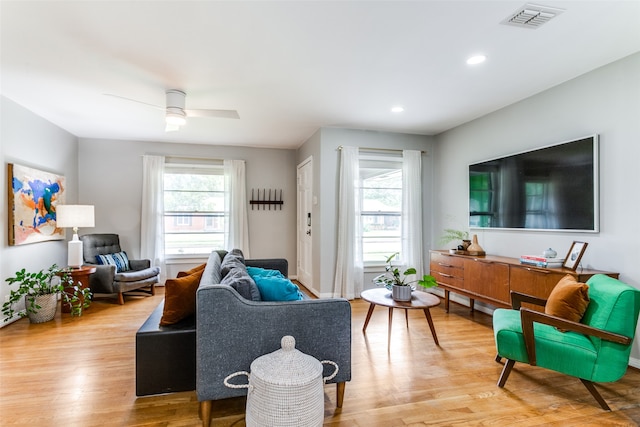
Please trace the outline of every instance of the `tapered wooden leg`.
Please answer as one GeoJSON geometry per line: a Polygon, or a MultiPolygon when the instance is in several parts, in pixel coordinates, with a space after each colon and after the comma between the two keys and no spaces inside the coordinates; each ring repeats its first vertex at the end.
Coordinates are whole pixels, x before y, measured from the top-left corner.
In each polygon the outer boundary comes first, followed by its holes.
{"type": "Polygon", "coordinates": [[[208,401],[204,401],[200,402],[200,405],[199,414],[202,421],[202,426],[205,427],[209,427],[210,425],[211,418],[212,402],[211,400],[206,400],[208,401]]]}
{"type": "Polygon", "coordinates": [[[118,302],[120,305],[124,305],[125,301],[124,303],[124,296],[122,292],[119,292],[118,295],[118,302]]]}
{"type": "Polygon", "coordinates": [[[366,332],[366,329],[370,320],[372,314],[375,307],[375,304],[371,303],[366,316],[365,322],[363,328],[363,332],[366,332]]]}
{"type": "Polygon", "coordinates": [[[590,381],[584,379],[580,379],[581,381],[604,410],[608,411],[612,411],[604,399],[602,397],[595,387],[594,383],[590,381]]]}
{"type": "Polygon", "coordinates": [[[444,291],[445,295],[445,312],[448,313],[449,311],[450,293],[449,289],[444,291]]]}
{"type": "Polygon", "coordinates": [[[424,311],[427,320],[434,340],[435,344],[439,346],[439,344],[436,332],[429,309],[427,307],[424,311]]]}
{"type": "Polygon", "coordinates": [[[498,386],[502,388],[505,384],[513,367],[515,363],[515,360],[509,359],[507,359],[507,361],[504,366],[498,382],[498,386]]]}
{"type": "Polygon", "coordinates": [[[500,363],[502,359],[502,357],[498,354],[496,354],[495,361],[498,363],[500,363]]]}
{"type": "Polygon", "coordinates": [[[408,309],[403,310],[405,311],[405,317],[406,325],[407,329],[409,327],[408,320],[408,309]]]}
{"type": "Polygon", "coordinates": [[[340,382],[338,383],[337,384],[337,402],[336,406],[339,408],[342,408],[343,404],[345,390],[346,382],[340,382]]]}
{"type": "Polygon", "coordinates": [[[390,348],[390,344],[392,325],[393,309],[391,306],[389,309],[388,328],[388,351],[390,348]]]}
{"type": "Polygon", "coordinates": [[[153,297],[155,294],[155,284],[151,284],[150,288],[150,292],[153,297]]]}

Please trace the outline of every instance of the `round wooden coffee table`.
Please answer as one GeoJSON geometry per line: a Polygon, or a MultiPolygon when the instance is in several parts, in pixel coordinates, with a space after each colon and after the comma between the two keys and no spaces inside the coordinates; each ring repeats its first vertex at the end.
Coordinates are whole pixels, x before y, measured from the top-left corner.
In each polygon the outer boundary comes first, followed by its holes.
{"type": "Polygon", "coordinates": [[[400,308],[405,310],[405,317],[408,328],[408,310],[413,309],[421,309],[423,310],[431,331],[435,344],[439,346],[435,329],[429,309],[440,304],[440,299],[436,296],[430,293],[417,291],[412,292],[412,297],[411,301],[404,302],[396,301],[391,298],[391,292],[385,288],[376,288],[366,290],[361,293],[361,297],[370,304],[363,328],[363,333],[365,333],[373,311],[376,305],[384,306],[389,308],[388,329],[388,348],[390,343],[392,325],[393,309],[400,308]]]}

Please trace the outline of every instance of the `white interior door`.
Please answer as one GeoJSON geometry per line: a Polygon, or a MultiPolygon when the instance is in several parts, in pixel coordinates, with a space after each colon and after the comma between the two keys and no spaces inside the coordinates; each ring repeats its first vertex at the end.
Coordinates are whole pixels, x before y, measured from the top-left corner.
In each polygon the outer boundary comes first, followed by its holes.
{"type": "Polygon", "coordinates": [[[301,282],[304,286],[311,290],[313,289],[312,278],[312,245],[313,233],[312,231],[314,218],[312,218],[313,192],[313,168],[312,157],[309,157],[298,166],[297,171],[297,202],[298,206],[297,213],[297,234],[298,238],[297,251],[297,257],[298,261],[297,270],[297,280],[301,282]]]}

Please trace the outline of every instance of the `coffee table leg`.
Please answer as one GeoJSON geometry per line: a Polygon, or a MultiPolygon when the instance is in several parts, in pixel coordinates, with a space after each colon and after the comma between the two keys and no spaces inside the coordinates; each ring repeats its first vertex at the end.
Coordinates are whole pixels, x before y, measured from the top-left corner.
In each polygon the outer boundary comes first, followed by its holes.
{"type": "Polygon", "coordinates": [[[435,344],[439,346],[439,344],[437,336],[430,312],[428,308],[427,307],[424,311],[427,320],[434,340],[435,344]]]}
{"type": "Polygon", "coordinates": [[[408,320],[408,309],[403,310],[405,311],[405,317],[406,325],[407,329],[409,327],[408,320]]]}
{"type": "Polygon", "coordinates": [[[367,314],[363,328],[363,332],[366,332],[366,329],[370,320],[372,313],[375,307],[375,304],[371,303],[367,314]]]}
{"type": "Polygon", "coordinates": [[[388,333],[388,350],[390,350],[390,342],[391,336],[392,324],[393,308],[391,307],[389,307],[389,314],[388,333]]]}

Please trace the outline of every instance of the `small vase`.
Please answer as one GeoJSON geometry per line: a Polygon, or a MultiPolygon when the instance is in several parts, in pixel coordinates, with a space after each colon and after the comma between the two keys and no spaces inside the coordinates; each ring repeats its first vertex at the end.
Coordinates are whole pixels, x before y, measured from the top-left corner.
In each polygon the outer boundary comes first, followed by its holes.
{"type": "Polygon", "coordinates": [[[467,249],[468,253],[472,255],[484,255],[484,252],[485,253],[483,249],[478,243],[477,235],[474,234],[473,237],[472,243],[467,249]]]}
{"type": "Polygon", "coordinates": [[[410,286],[392,285],[392,299],[396,301],[406,302],[411,300],[412,287],[410,286]]]}

